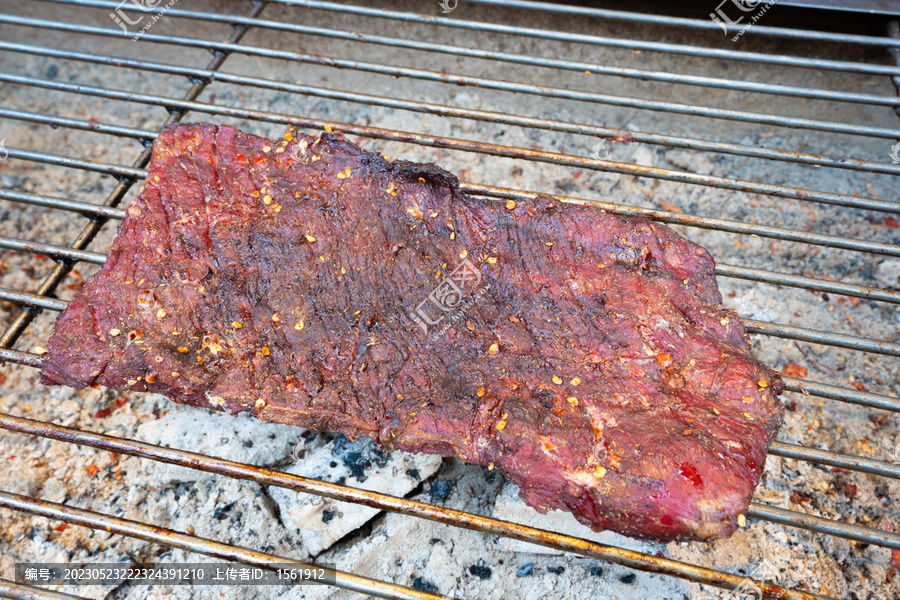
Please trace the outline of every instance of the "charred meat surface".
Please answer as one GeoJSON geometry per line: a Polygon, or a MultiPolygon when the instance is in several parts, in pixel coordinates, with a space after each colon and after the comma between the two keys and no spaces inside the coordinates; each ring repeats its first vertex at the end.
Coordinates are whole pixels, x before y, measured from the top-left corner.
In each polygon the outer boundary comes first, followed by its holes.
{"type": "Polygon", "coordinates": [[[469,197],[458,190],[457,178],[433,165],[386,160],[330,133],[316,138],[292,132],[274,141],[209,123],[173,125],[156,140],[146,185],[129,210],[104,266],[81,290],[58,319],[41,372],[43,383],[159,392],[177,402],[377,440],[384,447],[453,456],[497,469],[520,487],[523,499],[538,510],[565,509],[593,528],[658,540],[709,539],[732,534],[760,477],[768,445],[783,420],[779,377],[752,357],[745,330],[736,314],[722,308],[709,253],[666,227],[544,197],[531,201],[499,202],[469,197]]]}

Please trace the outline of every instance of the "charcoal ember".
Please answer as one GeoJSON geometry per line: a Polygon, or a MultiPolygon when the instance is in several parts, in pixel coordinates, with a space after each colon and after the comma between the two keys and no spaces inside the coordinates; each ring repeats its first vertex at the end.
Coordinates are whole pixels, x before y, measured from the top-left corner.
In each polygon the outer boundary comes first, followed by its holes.
{"type": "Polygon", "coordinates": [[[57,321],[42,368],[43,383],[159,392],[178,402],[319,430],[371,438],[384,448],[450,456],[496,468],[520,489],[523,500],[541,512],[563,509],[594,529],[659,540],[712,539],[733,533],[758,481],[768,447],[783,419],[779,377],[752,356],[740,317],[722,307],[710,254],[662,225],[545,198],[505,203],[470,197],[459,190],[457,178],[433,165],[386,160],[330,133],[317,138],[292,132],[277,141],[210,124],[179,124],[163,132],[156,141],[145,187],[128,211],[105,265],[77,294],[57,321]]]}

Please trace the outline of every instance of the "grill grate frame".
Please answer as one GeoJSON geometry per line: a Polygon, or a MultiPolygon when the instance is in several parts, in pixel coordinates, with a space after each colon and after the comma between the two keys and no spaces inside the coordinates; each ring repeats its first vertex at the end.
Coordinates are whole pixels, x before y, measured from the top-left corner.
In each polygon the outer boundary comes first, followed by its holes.
{"type": "MultiPolygon", "coordinates": [[[[733,90],[899,108],[897,96],[850,93],[625,69],[599,64],[532,57],[381,36],[360,36],[354,32],[309,27],[259,18],[267,3],[481,31],[514,34],[628,49],[851,72],[886,77],[900,75],[900,66],[834,61],[593,36],[428,16],[313,0],[246,1],[250,14],[243,16],[177,9],[167,11],[168,16],[229,24],[235,33],[225,42],[147,33],[143,41],[204,49],[215,55],[204,69],[0,41],[0,50],[75,60],[188,77],[194,82],[183,98],[149,95],[1,73],[2,82],[166,108],[170,113],[164,127],[193,112],[320,129],[326,126],[359,136],[667,180],[900,215],[900,203],[848,195],[733,180],[549,152],[211,104],[198,100],[212,80],[304,95],[474,120],[572,133],[785,162],[890,175],[900,175],[900,166],[875,161],[771,150],[707,140],[650,134],[550,119],[475,110],[250,77],[219,70],[231,54],[332,66],[358,71],[650,110],[885,139],[900,139],[900,130],[606,95],[290,52],[241,43],[249,29],[279,30],[466,57],[575,70],[733,90]]],[[[69,156],[9,147],[9,158],[111,175],[120,182],[100,204],[0,189],[0,199],[68,211],[89,218],[87,226],[69,247],[0,236],[0,248],[49,255],[58,263],[35,293],[0,288],[0,297],[24,308],[0,338],[0,359],[39,368],[40,356],[14,348],[17,340],[39,310],[62,311],[66,302],[53,297],[56,287],[78,262],[102,264],[106,255],[86,249],[107,220],[121,219],[125,212],[117,207],[135,183],[143,178],[156,131],[3,108],[0,117],[127,138],[146,146],[132,166],[102,163],[69,156]]],[[[553,194],[565,201],[589,203],[618,214],[639,215],[663,222],[888,256],[900,256],[900,245],[890,244],[643,208],[553,194]]],[[[900,304],[900,292],[720,263],[716,275],[840,294],[892,304],[900,304]]],[[[900,550],[900,535],[755,503],[747,516],[900,550]]],[[[589,548],[558,536],[549,545],[647,570],[665,571],[694,581],[730,588],[745,578],[644,555],[623,559],[622,550],[589,548]]],[[[137,442],[0,415],[0,428],[159,459],[167,449],[151,449],[137,442]]],[[[745,319],[749,332],[900,357],[900,343],[745,319]]],[[[900,469],[894,464],[775,441],[769,454],[899,479],[900,469]]],[[[889,396],[787,377],[787,390],[900,413],[900,401],[889,396]]],[[[476,4],[661,24],[654,16],[516,0],[470,0],[476,4]]],[[[756,25],[755,34],[796,39],[897,48],[900,44],[895,38],[824,33],[756,25]]],[[[117,38],[129,36],[120,30],[2,14],[0,24],[117,38]]],[[[54,511],[55,518],[94,526],[106,521],[100,516],[77,515],[77,511],[0,492],[0,505],[27,511],[54,511]]],[[[537,192],[466,183],[461,188],[476,195],[502,199],[532,198],[537,192]]],[[[359,590],[383,597],[433,597],[392,584],[378,593],[379,581],[359,590]]],[[[120,4],[103,0],[52,0],[52,4],[115,9],[120,4]]],[[[665,25],[719,31],[713,22],[666,18],[665,25]]],[[[759,583],[767,593],[792,598],[813,598],[821,596],[759,583]]],[[[485,518],[463,513],[453,523],[482,531],[471,519],[485,518]]],[[[212,473],[225,463],[212,457],[200,457],[212,473]]],[[[515,538],[515,527],[505,524],[492,532],[515,538]]],[[[347,499],[363,491],[339,485],[347,499]]],[[[121,532],[133,536],[136,530],[123,526],[121,532]]],[[[383,507],[403,513],[400,504],[383,507]]],[[[433,505],[434,515],[447,510],[433,505]]]]}

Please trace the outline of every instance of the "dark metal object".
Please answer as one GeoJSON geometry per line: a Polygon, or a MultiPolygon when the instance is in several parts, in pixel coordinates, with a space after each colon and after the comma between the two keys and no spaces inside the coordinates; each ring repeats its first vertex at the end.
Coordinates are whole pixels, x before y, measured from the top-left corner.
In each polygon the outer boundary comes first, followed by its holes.
{"type": "MultiPolygon", "coordinates": [[[[105,134],[136,138],[143,141],[155,139],[157,133],[149,130],[99,123],[100,122],[69,118],[0,107],[0,118],[9,118],[38,123],[59,127],[59,126],[105,134]]],[[[5,43],[0,42],[0,50],[7,49],[5,43]]]]}
{"type": "Polygon", "coordinates": [[[858,12],[872,14],[891,14],[900,15],[900,6],[891,0],[779,0],[779,4],[798,7],[851,12],[858,12]]]}
{"type": "Polygon", "coordinates": [[[860,542],[879,545],[900,551],[900,535],[855,525],[840,522],[804,513],[782,509],[757,503],[751,503],[747,516],[785,525],[799,527],[815,532],[841,537],[860,542]]]}
{"type": "MultiPolygon", "coordinates": [[[[794,391],[874,408],[896,412],[900,412],[900,401],[889,397],[885,396],[822,384],[817,382],[785,377],[787,391],[794,391]]],[[[0,288],[0,300],[4,300],[21,305],[58,311],[64,310],[67,302],[53,298],[22,292],[0,288]]],[[[38,356],[21,353],[14,358],[7,358],[15,362],[21,362],[27,360],[31,366],[40,366],[40,360],[38,356]]],[[[4,359],[0,353],[0,360],[4,359]]]]}
{"type": "MultiPolygon", "coordinates": [[[[762,269],[718,263],[716,267],[716,274],[722,276],[839,294],[871,300],[895,303],[900,303],[900,292],[827,280],[774,272],[762,269]]],[[[80,213],[86,216],[103,216],[113,219],[124,219],[125,211],[121,209],[105,207],[88,203],[21,192],[0,189],[0,198],[12,200],[22,203],[80,213]]],[[[666,222],[666,220],[653,215],[644,215],[655,220],[666,222]]],[[[692,222],[685,225],[698,226],[692,222]]],[[[672,215],[677,213],[665,213],[672,215]]],[[[712,228],[716,228],[713,222],[712,228]]]]}
{"type": "Polygon", "coordinates": [[[752,319],[744,318],[743,320],[749,333],[756,333],[796,340],[822,344],[874,353],[884,354],[894,356],[900,356],[900,344],[892,342],[881,341],[857,336],[814,330],[806,328],[769,323],[752,319]]]}
{"type": "Polygon", "coordinates": [[[96,264],[101,264],[106,261],[106,256],[98,253],[77,249],[69,247],[4,237],[0,237],[0,248],[12,250],[16,250],[48,255],[55,258],[89,262],[96,264]]]}
{"type": "MultiPolygon", "coordinates": [[[[692,215],[668,211],[648,209],[589,199],[552,194],[564,201],[588,204],[615,214],[630,216],[641,216],[664,223],[698,227],[754,236],[872,253],[890,256],[900,256],[900,245],[871,242],[832,235],[803,232],[776,227],[692,215]]],[[[537,192],[520,190],[465,182],[460,185],[463,190],[474,194],[506,199],[532,199],[542,194],[537,192]]]]}
{"type": "MultiPolygon", "coordinates": [[[[440,24],[444,26],[497,33],[527,36],[531,38],[574,42],[632,50],[649,51],[709,58],[756,62],[785,66],[877,74],[890,74],[893,68],[879,65],[871,65],[846,61],[836,61],[794,56],[777,55],[762,53],[735,51],[696,45],[674,44],[633,40],[496,24],[441,16],[440,24]]],[[[413,13],[381,10],[317,0],[273,0],[279,3],[417,23],[433,23],[433,17],[413,13]]],[[[520,2],[521,6],[545,8],[542,4],[520,2]]],[[[564,9],[575,8],[564,5],[564,9]]],[[[614,11],[603,11],[608,14],[614,11]]]]}
{"type": "MultiPolygon", "coordinates": [[[[721,34],[721,27],[711,20],[703,19],[678,18],[666,15],[648,14],[574,6],[528,0],[467,0],[472,3],[494,6],[502,6],[545,11],[576,16],[590,16],[630,22],[689,28],[716,32],[721,34]]],[[[882,37],[776,27],[756,24],[753,29],[755,35],[760,35],[817,42],[841,43],[885,47],[900,47],[900,41],[882,37]]],[[[284,3],[299,3],[304,0],[278,0],[284,3]]]]}
{"type": "MultiPolygon", "coordinates": [[[[826,397],[896,411],[900,406],[900,402],[883,396],[798,380],[796,386],[787,385],[789,390],[822,395],[826,397]]],[[[800,328],[780,328],[776,326],[764,333],[782,335],[789,338],[826,343],[833,338],[837,346],[857,349],[874,348],[889,354],[896,352],[896,344],[879,342],[874,340],[813,331],[800,328]]],[[[565,201],[587,202],[616,214],[644,216],[665,222],[703,226],[707,222],[697,222],[698,218],[661,211],[655,211],[593,201],[557,196],[565,201]],[[658,218],[663,214],[667,218],[658,218]]],[[[537,193],[464,183],[460,186],[465,190],[501,198],[519,199],[537,197],[537,193]]],[[[825,245],[861,249],[893,255],[900,251],[900,247],[887,245],[873,245],[867,242],[845,246],[848,241],[844,238],[832,238],[821,241],[825,245]]],[[[43,244],[36,246],[0,239],[0,243],[64,258],[70,252],[62,247],[43,244]]],[[[748,233],[766,231],[763,227],[756,225],[746,225],[734,223],[735,231],[748,233]]],[[[103,264],[105,257],[95,253],[85,254],[94,264],[103,264]]],[[[798,240],[815,243],[813,234],[795,232],[798,240]]],[[[720,226],[711,228],[730,230],[719,222],[720,226]]],[[[98,168],[110,168],[110,166],[97,164],[98,168]]],[[[881,293],[891,294],[885,290],[872,290],[881,293]]],[[[765,323],[757,329],[766,328],[765,323]]],[[[18,357],[24,359],[25,354],[18,357]]],[[[30,361],[34,363],[33,355],[30,361]]],[[[793,239],[789,237],[780,239],[793,239]]]]}
{"type": "Polygon", "coordinates": [[[40,368],[42,364],[40,356],[36,354],[32,353],[9,349],[0,347],[0,365],[4,362],[10,362],[22,365],[36,368],[40,368]]]}
{"type": "Polygon", "coordinates": [[[55,299],[55,298],[44,297],[33,294],[0,288],[0,300],[4,300],[18,304],[21,306],[29,306],[62,312],[67,305],[67,301],[55,299]]]}
{"type": "Polygon", "coordinates": [[[17,202],[72,212],[80,213],[88,217],[103,217],[109,219],[122,219],[125,215],[125,210],[102,205],[97,205],[79,201],[45,196],[8,189],[0,189],[0,198],[17,202]]]}
{"type": "Polygon", "coordinates": [[[862,391],[848,389],[817,382],[784,376],[785,390],[793,392],[798,392],[808,395],[812,395],[839,401],[896,412],[900,411],[900,400],[886,396],[862,391]]]}
{"type": "MultiPolygon", "coordinates": [[[[660,222],[713,229],[734,233],[824,246],[900,257],[900,245],[871,242],[836,236],[791,230],[781,228],[678,213],[627,206],[590,199],[577,198],[553,194],[564,201],[579,203],[589,203],[599,208],[616,214],[646,217],[660,222]]],[[[246,117],[302,126],[305,120],[288,116],[254,111],[245,111],[195,103],[190,107],[204,112],[237,116],[243,112],[246,117]],[[268,115],[264,119],[259,114],[268,115]]],[[[534,199],[540,193],[464,182],[460,187],[470,193],[506,199],[534,199]]],[[[146,170],[130,170],[126,167],[81,161],[74,161],[90,170],[142,177],[146,175],[146,170]]],[[[29,153],[33,159],[54,164],[66,165],[73,164],[71,160],[64,157],[47,153],[29,153]]],[[[890,291],[871,288],[872,292],[892,295],[890,291]]],[[[35,202],[46,203],[37,196],[31,195],[35,202]]]]}

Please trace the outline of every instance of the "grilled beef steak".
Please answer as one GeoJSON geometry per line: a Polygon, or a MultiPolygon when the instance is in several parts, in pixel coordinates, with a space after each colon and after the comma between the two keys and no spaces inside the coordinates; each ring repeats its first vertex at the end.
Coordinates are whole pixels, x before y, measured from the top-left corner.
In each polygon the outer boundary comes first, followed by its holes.
{"type": "Polygon", "coordinates": [[[779,377],[753,358],[740,318],[722,308],[709,253],[663,226],[545,197],[514,203],[471,198],[460,192],[456,178],[433,165],[386,160],[333,134],[318,139],[292,132],[282,140],[264,139],[223,126],[192,124],[171,126],[156,142],[145,188],[129,210],[104,266],[74,298],[57,322],[42,369],[43,383],[160,392],[176,402],[233,412],[246,411],[261,419],[376,439],[385,448],[437,453],[496,468],[521,488],[524,501],[539,510],[566,509],[590,527],[661,540],[714,538],[731,534],[748,503],[783,415],[779,377]]]}

